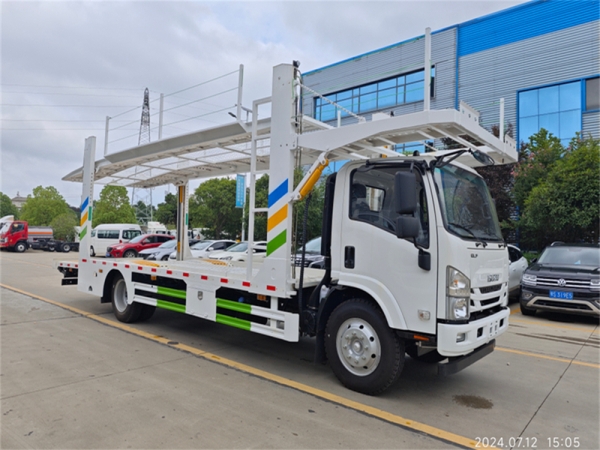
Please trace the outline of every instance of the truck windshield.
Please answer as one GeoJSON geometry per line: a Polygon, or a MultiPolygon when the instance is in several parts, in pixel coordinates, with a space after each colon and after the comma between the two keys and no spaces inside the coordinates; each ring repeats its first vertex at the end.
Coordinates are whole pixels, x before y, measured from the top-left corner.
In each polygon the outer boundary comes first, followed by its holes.
{"type": "Polygon", "coordinates": [[[0,235],[4,235],[8,230],[10,226],[11,223],[9,222],[5,222],[0,224],[0,235]]]}
{"type": "Polygon", "coordinates": [[[434,178],[444,218],[445,227],[450,232],[462,238],[484,241],[503,241],[503,239],[498,221],[494,203],[484,180],[480,177],[468,171],[452,165],[446,165],[434,170],[434,178]]]}

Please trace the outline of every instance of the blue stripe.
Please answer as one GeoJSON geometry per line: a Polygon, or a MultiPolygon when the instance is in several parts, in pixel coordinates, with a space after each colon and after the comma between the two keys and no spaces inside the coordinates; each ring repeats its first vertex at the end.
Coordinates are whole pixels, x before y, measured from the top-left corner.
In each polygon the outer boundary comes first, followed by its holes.
{"type": "Polygon", "coordinates": [[[81,206],[80,211],[83,213],[87,207],[89,202],[89,197],[87,197],[84,201],[82,205],[81,206]]]}
{"type": "Polygon", "coordinates": [[[530,2],[513,9],[506,10],[459,25],[458,55],[459,57],[524,40],[591,22],[600,19],[600,7],[597,0],[544,0],[530,2]]]}
{"type": "Polygon", "coordinates": [[[275,189],[269,194],[268,199],[268,206],[269,208],[278,202],[284,195],[288,193],[288,179],[286,179],[275,189]]]}

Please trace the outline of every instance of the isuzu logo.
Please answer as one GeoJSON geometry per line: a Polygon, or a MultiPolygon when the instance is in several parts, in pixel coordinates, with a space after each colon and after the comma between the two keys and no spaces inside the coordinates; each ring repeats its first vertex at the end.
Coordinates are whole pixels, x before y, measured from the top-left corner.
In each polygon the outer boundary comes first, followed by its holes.
{"type": "Polygon", "coordinates": [[[566,281],[564,279],[560,279],[556,282],[559,284],[557,285],[562,287],[566,286],[566,281]]]}
{"type": "Polygon", "coordinates": [[[492,282],[499,281],[500,275],[498,274],[487,275],[487,280],[488,282],[492,282]]]}

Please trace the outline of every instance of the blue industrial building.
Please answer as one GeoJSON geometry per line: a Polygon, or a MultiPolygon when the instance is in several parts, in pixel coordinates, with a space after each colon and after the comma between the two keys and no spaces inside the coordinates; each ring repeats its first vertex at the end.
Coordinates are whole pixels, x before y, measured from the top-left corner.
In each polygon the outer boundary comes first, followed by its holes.
{"type": "MultiPolygon", "coordinates": [[[[505,126],[512,125],[518,142],[527,142],[529,137],[543,127],[567,144],[577,131],[600,139],[600,3],[596,0],[534,0],[505,10],[433,32],[431,36],[431,68],[432,82],[430,95],[431,109],[456,108],[461,100],[480,111],[482,125],[489,128],[500,123],[500,99],[504,99],[505,126]]],[[[303,91],[303,113],[335,126],[340,114],[341,124],[357,120],[356,115],[369,119],[375,111],[398,115],[424,110],[425,38],[420,36],[317,69],[303,74],[303,84],[311,89],[303,91]]],[[[423,150],[421,142],[398,145],[398,151],[423,150]]]]}

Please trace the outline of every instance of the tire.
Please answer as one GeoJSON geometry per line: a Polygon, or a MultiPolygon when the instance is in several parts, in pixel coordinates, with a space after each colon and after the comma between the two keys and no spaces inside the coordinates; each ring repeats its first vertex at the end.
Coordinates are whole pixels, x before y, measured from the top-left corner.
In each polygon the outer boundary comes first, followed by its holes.
{"type": "Polygon", "coordinates": [[[20,253],[24,252],[27,248],[27,244],[23,242],[18,242],[14,247],[14,251],[20,253]]]}
{"type": "Polygon", "coordinates": [[[163,261],[168,261],[169,257],[169,256],[168,254],[164,256],[160,259],[163,261]]]}
{"type": "Polygon", "coordinates": [[[95,256],[95,252],[93,246],[90,246],[90,256],[93,257],[95,256]]]}
{"type": "Polygon", "coordinates": [[[156,307],[154,306],[144,304],[140,304],[141,308],[141,312],[138,321],[142,322],[148,320],[152,317],[156,310],[156,307]]]}
{"type": "Polygon", "coordinates": [[[123,254],[123,258],[132,258],[137,257],[137,252],[134,250],[128,250],[123,254]]]}
{"type": "Polygon", "coordinates": [[[128,298],[127,287],[124,279],[120,273],[114,276],[112,284],[111,297],[114,316],[120,321],[126,323],[132,323],[138,321],[142,311],[141,304],[134,302],[128,305],[128,298]]]}
{"type": "Polygon", "coordinates": [[[66,253],[70,252],[71,248],[70,244],[66,243],[65,242],[62,246],[61,251],[66,253]]]}
{"type": "Polygon", "coordinates": [[[418,349],[417,345],[413,344],[406,347],[406,352],[411,358],[421,362],[433,364],[444,360],[447,358],[439,354],[437,350],[433,350],[426,353],[422,355],[418,355],[418,349]]]}
{"type": "Polygon", "coordinates": [[[350,389],[369,395],[375,395],[384,391],[399,379],[404,364],[405,354],[404,343],[388,325],[381,311],[365,299],[356,298],[344,302],[334,309],[327,323],[325,335],[325,347],[330,365],[334,373],[343,385],[350,389]]]}
{"type": "Polygon", "coordinates": [[[47,246],[49,252],[53,252],[57,249],[56,248],[54,244],[49,244],[48,247],[47,246]]]}
{"type": "Polygon", "coordinates": [[[529,307],[524,306],[522,302],[520,302],[520,307],[521,313],[525,316],[535,316],[536,312],[536,310],[532,308],[527,308],[529,307]]]}

